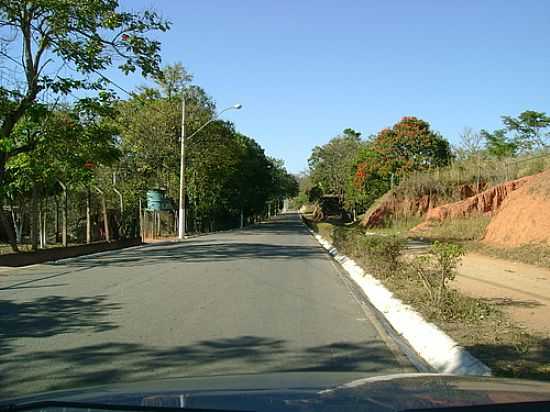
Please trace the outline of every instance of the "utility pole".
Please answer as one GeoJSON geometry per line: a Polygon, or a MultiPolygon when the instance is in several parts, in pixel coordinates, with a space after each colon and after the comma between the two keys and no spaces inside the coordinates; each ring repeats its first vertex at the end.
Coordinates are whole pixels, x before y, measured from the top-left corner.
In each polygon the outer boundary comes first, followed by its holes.
{"type": "Polygon", "coordinates": [[[91,192],[89,187],[87,188],[86,207],[86,244],[92,243],[91,242],[91,192]]]}
{"type": "Polygon", "coordinates": [[[185,97],[182,93],[182,105],[181,128],[180,162],[180,171],[179,194],[179,201],[178,224],[178,239],[183,240],[185,235],[186,210],[185,209],[185,188],[186,184],[185,179],[185,168],[186,164],[185,157],[185,97]]]}
{"type": "MultiPolygon", "coordinates": [[[[183,241],[186,230],[186,207],[185,203],[186,193],[186,177],[185,172],[186,168],[185,147],[185,142],[186,138],[185,133],[185,97],[182,93],[182,105],[181,128],[181,140],[180,163],[179,203],[178,224],[178,239],[183,241]]],[[[211,123],[219,118],[220,115],[226,111],[231,110],[240,110],[243,106],[239,104],[236,104],[221,111],[193,132],[188,138],[191,138],[211,123]]]]}

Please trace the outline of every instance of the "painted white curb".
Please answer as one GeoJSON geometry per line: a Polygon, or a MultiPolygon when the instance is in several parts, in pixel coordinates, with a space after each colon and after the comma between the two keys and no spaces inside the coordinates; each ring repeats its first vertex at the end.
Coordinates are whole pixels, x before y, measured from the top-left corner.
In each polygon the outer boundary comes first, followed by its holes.
{"type": "Polygon", "coordinates": [[[340,264],[363,291],[375,308],[383,314],[395,330],[406,339],[414,350],[431,366],[438,372],[443,373],[461,375],[491,376],[491,369],[473,356],[435,325],[426,321],[415,311],[409,306],[404,304],[385,288],[381,282],[367,273],[353,260],[343,255],[339,254],[336,248],[306,225],[310,232],[329,253],[340,264]]]}

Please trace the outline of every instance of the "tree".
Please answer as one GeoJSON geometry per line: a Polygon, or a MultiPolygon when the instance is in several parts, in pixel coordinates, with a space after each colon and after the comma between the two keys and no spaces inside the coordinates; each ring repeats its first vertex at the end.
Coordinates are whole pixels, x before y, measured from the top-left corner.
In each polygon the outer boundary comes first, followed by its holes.
{"type": "Polygon", "coordinates": [[[318,187],[326,194],[332,194],[338,196],[341,202],[344,200],[345,191],[348,178],[356,155],[363,145],[363,143],[360,138],[360,134],[352,129],[346,128],[342,134],[332,139],[326,144],[322,146],[316,146],[313,150],[308,162],[310,171],[310,177],[313,185],[318,187]]]}
{"type": "Polygon", "coordinates": [[[162,70],[161,74],[156,81],[162,92],[168,99],[175,97],[179,97],[186,87],[192,81],[193,77],[190,73],[189,74],[181,63],[175,63],[175,64],[166,66],[162,70]]]}
{"type": "Polygon", "coordinates": [[[233,127],[229,122],[215,121],[189,141],[187,177],[187,191],[192,213],[202,221],[209,221],[212,228],[217,220],[222,219],[232,213],[236,215],[240,205],[234,201],[239,191],[238,175],[241,149],[239,143],[235,137],[235,132],[233,127]]]}
{"type": "Polygon", "coordinates": [[[238,171],[238,184],[239,190],[236,194],[236,204],[240,204],[244,214],[248,216],[262,213],[269,198],[272,194],[272,162],[267,158],[263,149],[255,140],[247,136],[237,133],[235,137],[239,143],[241,150],[238,171]]]}
{"type": "MultiPolygon", "coordinates": [[[[39,199],[57,196],[64,186],[81,187],[91,183],[94,174],[84,166],[88,163],[96,165],[110,164],[118,158],[119,152],[116,147],[115,138],[117,131],[107,119],[113,116],[112,97],[109,93],[101,93],[99,98],[84,98],[73,105],[53,110],[46,105],[34,105],[18,123],[14,129],[13,134],[16,138],[21,139],[30,134],[35,134],[35,143],[32,150],[9,159],[6,166],[4,193],[10,201],[31,197],[32,217],[31,221],[33,250],[37,247],[38,208],[37,203],[39,199]]],[[[17,250],[16,246],[12,240],[12,249],[17,250]]],[[[21,210],[24,204],[20,202],[21,210]]],[[[16,224],[15,217],[12,224],[16,224]]],[[[66,224],[66,215],[63,220],[66,224]]]]}
{"type": "Polygon", "coordinates": [[[459,147],[455,151],[458,158],[465,159],[475,157],[479,158],[485,148],[485,135],[479,132],[474,131],[473,128],[465,127],[459,135],[460,143],[459,147]]]}
{"type": "Polygon", "coordinates": [[[144,76],[155,75],[159,72],[159,42],[146,38],[146,33],[152,30],[166,31],[169,26],[153,12],[136,13],[119,11],[117,0],[32,0],[12,0],[0,2],[0,28],[10,33],[9,40],[3,39],[13,46],[21,40],[23,58],[21,64],[9,54],[9,49],[1,52],[4,57],[15,63],[14,68],[24,81],[24,87],[20,90],[10,90],[0,87],[0,96],[2,109],[0,132],[0,186],[3,182],[7,160],[19,154],[31,152],[36,142],[32,134],[22,141],[15,139],[12,133],[16,125],[35,104],[40,94],[46,92],[66,94],[77,89],[98,90],[106,88],[106,78],[100,73],[113,66],[117,59],[119,69],[127,74],[139,68],[144,76]],[[60,74],[62,67],[72,66],[82,78],[64,77],[60,74]]]}
{"type": "Polygon", "coordinates": [[[541,149],[547,147],[550,137],[550,133],[548,129],[550,126],[550,117],[543,112],[538,112],[529,110],[523,112],[516,118],[509,116],[501,116],[507,131],[513,133],[511,140],[517,147],[518,151],[530,151],[534,149],[541,149]]]}
{"type": "Polygon", "coordinates": [[[439,167],[447,165],[452,157],[450,145],[440,134],[431,130],[429,123],[415,117],[404,117],[391,128],[386,128],[382,130],[369,142],[367,147],[359,155],[354,170],[353,182],[356,188],[365,192],[362,197],[366,207],[376,198],[391,188],[392,183],[396,183],[399,178],[406,176],[414,171],[419,171],[434,167],[439,167]]]}
{"type": "Polygon", "coordinates": [[[517,155],[519,148],[518,143],[514,140],[511,139],[506,136],[506,129],[499,129],[491,133],[485,130],[481,130],[481,134],[486,142],[486,149],[488,154],[495,157],[499,158],[509,157],[513,157],[517,155]]]}
{"type": "MultiPolygon", "coordinates": [[[[116,123],[120,129],[121,147],[123,154],[123,166],[134,172],[124,180],[129,183],[128,179],[133,181],[132,187],[142,190],[161,187],[166,189],[169,196],[174,199],[178,196],[181,124],[181,98],[184,94],[186,101],[186,135],[190,135],[213,116],[215,111],[215,104],[201,87],[186,82],[174,83],[166,89],[161,80],[157,82],[158,88],[143,88],[129,100],[118,103],[119,115],[116,123]]],[[[172,72],[172,76],[182,79],[190,77],[182,66],[165,66],[163,73],[172,72]]],[[[209,127],[196,137],[209,132],[209,127]]],[[[171,77],[164,74],[163,79],[171,77]]]]}
{"type": "Polygon", "coordinates": [[[270,198],[281,201],[284,199],[296,196],[299,191],[299,185],[296,178],[285,169],[284,160],[269,158],[271,164],[269,169],[270,169],[272,177],[271,182],[270,198]]]}
{"type": "Polygon", "coordinates": [[[380,162],[380,171],[382,175],[394,174],[398,176],[404,176],[412,171],[444,166],[449,163],[452,156],[449,143],[436,132],[431,130],[429,123],[415,117],[404,117],[390,129],[383,129],[372,141],[371,149],[378,155],[380,162]]]}

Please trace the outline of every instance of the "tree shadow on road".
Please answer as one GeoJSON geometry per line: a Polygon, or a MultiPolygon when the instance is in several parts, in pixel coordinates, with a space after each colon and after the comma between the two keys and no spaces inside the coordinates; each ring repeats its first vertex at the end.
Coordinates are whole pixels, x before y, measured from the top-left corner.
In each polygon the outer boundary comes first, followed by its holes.
{"type": "MultiPolygon", "coordinates": [[[[120,308],[119,304],[107,302],[107,297],[103,295],[90,297],[70,298],[58,296],[46,296],[30,301],[0,300],[0,355],[3,359],[0,364],[6,364],[15,344],[21,345],[19,340],[23,338],[46,338],[61,334],[76,333],[98,333],[114,329],[118,326],[105,318],[120,308]]],[[[3,378],[0,374],[0,385],[3,378]]]]}
{"type": "Polygon", "coordinates": [[[10,357],[3,362],[4,380],[1,384],[5,396],[32,390],[70,389],[94,385],[166,378],[251,373],[265,373],[299,371],[332,371],[359,372],[367,374],[378,374],[402,371],[392,353],[380,342],[340,342],[305,348],[295,348],[287,340],[258,336],[240,336],[231,338],[203,340],[187,345],[167,347],[157,347],[125,342],[108,342],[68,349],[39,351],[32,354],[31,359],[20,356],[10,357]],[[33,365],[32,369],[21,368],[30,361],[33,365]]]}
{"type": "Polygon", "coordinates": [[[285,259],[319,257],[325,254],[324,250],[317,246],[308,246],[284,245],[261,243],[249,243],[241,242],[223,243],[215,242],[209,243],[203,242],[196,244],[189,242],[166,246],[162,248],[144,251],[138,250],[125,251],[114,255],[95,257],[90,257],[81,260],[65,263],[71,267],[101,267],[105,266],[120,267],[131,267],[147,265],[155,265],[160,263],[171,262],[212,263],[233,261],[245,259],[268,259],[272,260],[285,259]]]}

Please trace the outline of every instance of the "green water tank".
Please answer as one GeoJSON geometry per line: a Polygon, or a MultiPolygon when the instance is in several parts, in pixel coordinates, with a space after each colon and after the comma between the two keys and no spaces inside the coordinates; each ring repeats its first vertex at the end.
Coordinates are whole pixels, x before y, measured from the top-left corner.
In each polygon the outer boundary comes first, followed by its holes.
{"type": "Polygon", "coordinates": [[[154,189],[147,191],[146,197],[147,195],[147,209],[152,210],[160,211],[161,210],[170,210],[171,206],[170,202],[166,195],[165,191],[160,189],[154,189]]]}

